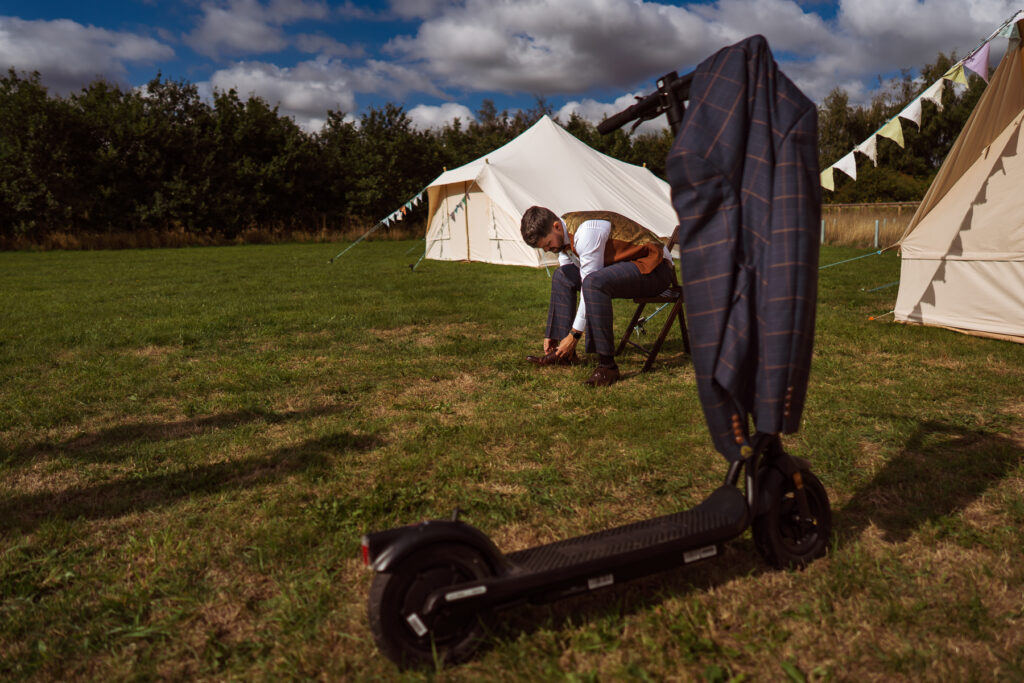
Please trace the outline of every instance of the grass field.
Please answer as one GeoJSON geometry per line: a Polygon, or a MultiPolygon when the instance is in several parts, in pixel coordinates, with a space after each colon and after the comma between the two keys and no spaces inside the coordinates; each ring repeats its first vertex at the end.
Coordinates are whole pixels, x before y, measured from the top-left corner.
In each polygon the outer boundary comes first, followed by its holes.
{"type": "MultiPolygon", "coordinates": [[[[521,359],[539,348],[549,280],[543,270],[425,261],[412,273],[416,242],[362,243],[332,266],[335,244],[91,252],[0,253],[0,678],[8,680],[285,679],[364,680],[402,677],[373,646],[364,608],[371,577],[357,558],[360,533],[462,510],[507,551],[691,506],[721,482],[726,463],[710,446],[690,368],[678,338],[669,341],[655,372],[637,376],[638,355],[620,361],[627,379],[604,391],[582,386],[589,367],[539,371],[521,359]]],[[[554,605],[506,611],[486,651],[466,665],[404,679],[475,680],[1024,680],[1024,346],[890,323],[895,287],[868,291],[898,279],[898,257],[888,253],[821,271],[816,357],[802,431],[784,439],[791,452],[810,459],[833,499],[834,533],[832,553],[801,572],[769,571],[745,535],[714,560],[554,605]]],[[[825,247],[822,263],[838,262],[865,251],[825,247]]]]}

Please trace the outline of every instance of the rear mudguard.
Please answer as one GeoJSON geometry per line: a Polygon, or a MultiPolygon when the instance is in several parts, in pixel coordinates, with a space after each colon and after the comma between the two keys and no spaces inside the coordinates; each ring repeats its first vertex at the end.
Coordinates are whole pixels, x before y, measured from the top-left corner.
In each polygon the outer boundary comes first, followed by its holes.
{"type": "Polygon", "coordinates": [[[428,546],[441,543],[456,543],[470,546],[478,551],[485,557],[494,573],[502,573],[505,565],[502,554],[488,536],[474,527],[460,521],[442,520],[426,520],[416,524],[368,534],[363,537],[364,559],[373,570],[379,572],[389,572],[399,563],[412,554],[428,546]]]}

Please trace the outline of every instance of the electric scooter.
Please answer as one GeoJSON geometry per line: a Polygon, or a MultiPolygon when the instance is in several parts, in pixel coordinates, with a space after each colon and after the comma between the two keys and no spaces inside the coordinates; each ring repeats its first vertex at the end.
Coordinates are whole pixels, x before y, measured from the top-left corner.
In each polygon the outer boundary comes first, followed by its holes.
{"type": "MultiPolygon", "coordinates": [[[[757,551],[774,567],[801,567],[826,553],[832,525],[828,495],[806,461],[785,452],[778,435],[759,433],[752,438],[741,459],[731,463],[723,484],[692,509],[506,554],[502,553],[484,533],[460,520],[458,507],[450,520],[433,520],[365,535],[362,540],[362,561],[376,573],[371,586],[368,609],[370,626],[377,645],[387,657],[403,668],[431,667],[438,661],[453,663],[469,659],[482,641],[488,616],[497,610],[524,603],[544,603],[618,584],[628,580],[719,556],[724,543],[751,529],[757,551]]],[[[658,91],[603,122],[597,129],[605,134],[635,119],[638,123],[666,112],[673,132],[680,126],[691,79],[672,72],[658,81],[658,91]]]]}

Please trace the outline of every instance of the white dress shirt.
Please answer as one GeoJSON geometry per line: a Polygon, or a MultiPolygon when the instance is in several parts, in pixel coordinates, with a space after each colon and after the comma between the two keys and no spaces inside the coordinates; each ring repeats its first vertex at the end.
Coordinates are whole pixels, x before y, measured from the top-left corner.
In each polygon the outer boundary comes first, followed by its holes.
{"type": "MultiPolygon", "coordinates": [[[[593,219],[580,223],[572,243],[563,221],[562,226],[567,248],[558,254],[559,266],[575,264],[580,268],[581,284],[591,274],[604,267],[605,247],[611,231],[611,223],[606,220],[593,219]]],[[[586,315],[585,302],[581,294],[572,328],[579,331],[585,330],[586,315]]],[[[671,262],[671,256],[667,249],[663,249],[663,256],[671,262]]]]}

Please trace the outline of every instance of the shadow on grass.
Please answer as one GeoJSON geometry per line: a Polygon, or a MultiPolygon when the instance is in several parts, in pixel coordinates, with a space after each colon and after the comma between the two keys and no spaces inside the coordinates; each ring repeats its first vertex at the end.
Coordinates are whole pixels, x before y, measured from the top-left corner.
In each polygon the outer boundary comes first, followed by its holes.
{"type": "Polygon", "coordinates": [[[381,445],[378,437],[340,432],[331,435],[308,440],[298,445],[278,449],[262,456],[196,466],[174,472],[144,476],[131,476],[99,484],[78,486],[63,490],[13,496],[0,503],[0,532],[13,531],[29,532],[45,521],[111,518],[161,507],[195,496],[256,487],[278,480],[290,474],[329,465],[334,457],[347,452],[368,451],[381,445]]]}
{"type": "Polygon", "coordinates": [[[919,528],[931,522],[963,510],[1020,465],[1024,454],[1021,444],[1003,435],[980,429],[969,429],[934,421],[922,421],[917,424],[901,451],[886,464],[870,482],[855,492],[841,510],[835,511],[833,525],[840,543],[856,539],[870,523],[875,523],[889,542],[904,542],[919,528]]]}
{"type": "Polygon", "coordinates": [[[185,439],[191,437],[255,422],[274,424],[333,414],[347,410],[345,406],[321,406],[310,410],[278,412],[259,410],[245,410],[187,419],[174,422],[146,422],[119,425],[80,435],[60,442],[44,441],[13,451],[2,464],[14,466],[42,458],[64,455],[74,460],[86,462],[114,462],[128,455],[123,451],[123,447],[144,442],[158,442],[185,439]]]}
{"type": "MultiPolygon", "coordinates": [[[[690,365],[692,361],[689,353],[685,351],[681,341],[676,344],[666,343],[659,352],[650,372],[656,372],[659,368],[678,367],[690,365]]],[[[643,376],[642,367],[646,359],[645,355],[637,349],[628,346],[623,352],[616,356],[616,360],[620,365],[622,371],[622,379],[643,376]],[[623,366],[630,367],[635,365],[636,369],[627,371],[623,366]]]]}

